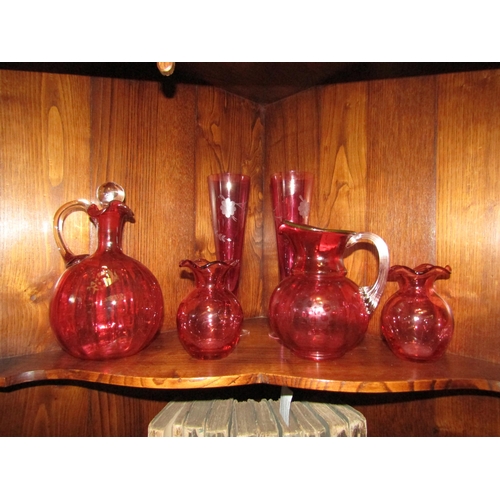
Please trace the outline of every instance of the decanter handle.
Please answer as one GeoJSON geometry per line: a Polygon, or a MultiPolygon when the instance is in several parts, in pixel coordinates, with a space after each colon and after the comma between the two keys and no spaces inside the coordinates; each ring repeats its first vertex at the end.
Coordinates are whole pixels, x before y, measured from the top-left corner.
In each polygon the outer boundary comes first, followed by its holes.
{"type": "Polygon", "coordinates": [[[379,236],[373,233],[367,232],[363,232],[359,233],[354,233],[349,239],[345,248],[353,247],[354,245],[363,241],[367,241],[371,243],[376,247],[378,255],[378,275],[374,284],[370,287],[368,286],[360,287],[360,291],[363,297],[368,313],[372,314],[378,305],[382,294],[385,288],[387,281],[389,269],[389,252],[388,247],[384,240],[379,236]]]}
{"type": "Polygon", "coordinates": [[[91,204],[91,203],[85,200],[76,200],[67,203],[61,206],[54,215],[53,226],[53,232],[57,247],[67,267],[69,267],[79,262],[88,256],[88,254],[76,255],[70,250],[63,236],[63,231],[65,219],[71,214],[78,211],[82,211],[86,213],[91,204]]]}

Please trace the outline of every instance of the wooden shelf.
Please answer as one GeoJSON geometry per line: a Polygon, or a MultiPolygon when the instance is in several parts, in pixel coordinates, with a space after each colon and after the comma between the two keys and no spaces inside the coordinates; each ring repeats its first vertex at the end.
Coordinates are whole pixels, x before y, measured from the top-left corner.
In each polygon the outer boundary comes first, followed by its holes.
{"type": "Polygon", "coordinates": [[[342,392],[374,393],[428,391],[436,391],[450,389],[475,389],[500,392],[500,365],[447,353],[442,359],[432,363],[414,363],[401,360],[393,355],[378,336],[368,335],[360,345],[339,360],[316,362],[300,359],[270,337],[267,318],[253,318],[245,321],[244,327],[245,331],[235,351],[225,359],[214,361],[205,361],[192,359],[182,347],[175,330],[161,333],[147,349],[132,357],[109,361],[92,361],[78,360],[59,350],[24,356],[0,359],[0,387],[6,387],[29,382],[48,380],[75,380],[122,386],[156,389],[179,389],[239,386],[251,384],[285,385],[294,388],[342,392]]]}

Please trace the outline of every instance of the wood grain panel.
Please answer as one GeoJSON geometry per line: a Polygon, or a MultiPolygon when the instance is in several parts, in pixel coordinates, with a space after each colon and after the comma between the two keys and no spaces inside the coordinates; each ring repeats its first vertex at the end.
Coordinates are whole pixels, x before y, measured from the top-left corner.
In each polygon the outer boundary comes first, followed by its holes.
{"type": "Polygon", "coordinates": [[[188,292],[189,288],[184,280],[180,280],[179,261],[184,258],[186,249],[193,248],[194,222],[194,157],[195,89],[186,87],[180,88],[175,99],[164,96],[156,83],[92,79],[92,102],[93,106],[92,139],[93,164],[92,181],[95,187],[108,180],[118,182],[125,188],[127,195],[126,201],[135,214],[136,224],[126,226],[124,234],[124,250],[126,254],[139,260],[150,269],[159,281],[164,295],[165,313],[163,328],[174,328],[178,304],[188,292]]]}
{"type": "Polygon", "coordinates": [[[168,399],[174,396],[168,392],[134,391],[112,388],[96,385],[69,385],[65,383],[28,386],[12,391],[0,391],[0,436],[47,437],[146,437],[148,423],[167,403],[168,399]]]}
{"type": "Polygon", "coordinates": [[[187,251],[191,252],[195,249],[194,231],[196,214],[194,209],[195,203],[195,138],[196,116],[196,89],[192,87],[183,87],[178,89],[174,98],[169,98],[160,93],[155,119],[157,126],[155,161],[150,194],[145,194],[142,204],[149,215],[145,218],[143,230],[149,248],[151,267],[160,281],[165,298],[165,319],[163,328],[172,328],[175,323],[178,305],[192,289],[191,283],[181,279],[179,264],[180,260],[185,258],[187,251]]]}
{"type": "MultiPolygon", "coordinates": [[[[316,175],[316,188],[315,193],[319,227],[334,229],[359,231],[366,231],[366,195],[367,173],[366,157],[367,149],[366,121],[367,105],[367,85],[363,83],[323,87],[320,96],[321,108],[320,135],[320,168],[316,175]]],[[[369,276],[374,281],[376,263],[369,252],[365,250],[365,245],[358,245],[346,256],[344,262],[348,272],[348,277],[361,286],[368,284],[367,270],[370,264],[374,267],[369,276]]]]}
{"type": "Polygon", "coordinates": [[[321,110],[320,133],[320,165],[316,177],[315,204],[318,215],[316,224],[323,228],[365,231],[366,195],[366,117],[367,85],[358,83],[323,87],[320,94],[321,110]]]}
{"type": "Polygon", "coordinates": [[[439,126],[437,162],[438,168],[438,220],[437,233],[439,262],[451,265],[452,274],[444,289],[443,297],[448,300],[454,312],[456,325],[450,349],[455,352],[500,363],[500,317],[498,306],[500,299],[500,206],[499,202],[500,184],[500,72],[493,71],[439,76],[439,126]]]}
{"type": "MultiPolygon", "coordinates": [[[[87,173],[89,166],[89,79],[71,76],[10,72],[0,72],[0,164],[1,168],[0,193],[1,254],[2,268],[0,279],[1,296],[0,355],[9,356],[55,348],[57,344],[48,324],[48,303],[54,283],[65,268],[56,247],[52,234],[52,218],[58,207],[67,201],[88,195],[87,173]]],[[[81,241],[88,230],[88,223],[82,218],[74,218],[65,233],[69,241],[76,239],[81,241]]],[[[85,252],[89,244],[83,244],[80,248],[85,252]]]]}
{"type": "Polygon", "coordinates": [[[92,432],[87,416],[90,409],[88,396],[80,387],[65,385],[42,385],[38,386],[27,387],[11,392],[0,392],[0,436],[23,436],[36,437],[59,436],[91,436],[92,432]]]}
{"type": "Polygon", "coordinates": [[[152,395],[150,391],[126,391],[109,388],[101,388],[97,386],[79,389],[87,395],[90,405],[90,428],[93,436],[102,437],[112,436],[117,437],[146,437],[148,425],[151,420],[167,403],[167,397],[171,399],[175,395],[158,393],[152,395]]]}
{"type": "Polygon", "coordinates": [[[246,317],[263,315],[262,298],[262,199],[263,125],[259,107],[248,101],[212,88],[198,87],[197,109],[196,156],[195,162],[196,176],[195,186],[196,200],[196,247],[194,255],[186,255],[185,258],[205,258],[209,260],[215,260],[215,249],[211,218],[207,179],[209,174],[227,172],[251,175],[251,184],[238,296],[246,317]]]}
{"type": "Polygon", "coordinates": [[[383,237],[389,245],[392,263],[406,265],[412,267],[424,262],[435,260],[436,249],[435,236],[436,215],[435,211],[436,203],[435,144],[436,94],[434,77],[378,81],[369,83],[369,112],[368,193],[369,205],[367,215],[367,228],[383,237]]]}
{"type": "Polygon", "coordinates": [[[488,394],[456,394],[449,396],[437,397],[434,402],[435,409],[433,413],[434,427],[435,434],[439,436],[457,436],[496,437],[500,436],[500,399],[496,395],[488,394]]]}
{"type": "MultiPolygon", "coordinates": [[[[435,160],[436,84],[434,76],[410,79],[390,80],[370,82],[368,102],[368,169],[367,192],[368,200],[366,228],[382,237],[389,246],[391,265],[399,264],[411,267],[427,262],[436,264],[436,183],[435,160]]],[[[369,332],[379,335],[380,316],[384,303],[399,287],[394,283],[388,283],[379,306],[371,320],[369,332]]]]}
{"type": "MultiPolygon", "coordinates": [[[[500,435],[500,398],[497,394],[479,393],[472,391],[458,392],[452,391],[442,393],[406,394],[394,394],[377,397],[358,395],[342,395],[342,401],[355,407],[366,417],[368,424],[368,437],[374,437],[489,437],[496,437],[500,435]]],[[[336,397],[332,394],[330,400],[336,397]]]]}
{"type": "Polygon", "coordinates": [[[434,420],[434,400],[431,398],[418,398],[405,401],[398,400],[388,403],[374,399],[370,405],[360,404],[356,404],[353,406],[364,415],[367,420],[368,437],[433,437],[437,436],[434,420]]]}

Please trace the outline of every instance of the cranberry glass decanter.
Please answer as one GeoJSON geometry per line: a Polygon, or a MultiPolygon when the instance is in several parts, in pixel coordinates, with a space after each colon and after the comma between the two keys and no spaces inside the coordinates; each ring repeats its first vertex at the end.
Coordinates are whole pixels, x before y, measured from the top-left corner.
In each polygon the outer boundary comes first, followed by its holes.
{"type": "Polygon", "coordinates": [[[122,235],[125,222],[134,222],[133,212],[123,203],[125,196],[124,189],[114,183],[106,183],[99,187],[97,194],[101,207],[82,200],[72,201],[62,206],[56,213],[54,219],[54,237],[67,268],[58,281],[50,305],[50,324],[61,346],[69,353],[78,358],[98,360],[129,356],[138,352],[150,343],[159,330],[163,317],[163,296],[158,282],[152,273],[141,263],[122,252],[122,235]],[[74,255],[69,249],[63,237],[63,225],[66,217],[76,211],[83,211],[88,214],[92,223],[96,226],[98,243],[96,251],[91,255],[74,255]]]}
{"type": "Polygon", "coordinates": [[[422,264],[413,269],[400,265],[391,267],[388,280],[398,282],[400,289],[388,299],[382,310],[381,321],[381,327],[383,336],[393,353],[402,358],[413,361],[432,361],[442,357],[452,337],[454,326],[453,316],[450,307],[436,292],[434,288],[434,282],[438,279],[449,279],[451,272],[450,266],[441,267],[429,264],[422,264]]]}
{"type": "Polygon", "coordinates": [[[227,262],[219,261],[210,262],[203,259],[194,261],[190,260],[184,260],[179,263],[180,267],[187,267],[194,273],[196,288],[180,303],[177,314],[177,327],[180,341],[185,349],[192,357],[200,359],[219,359],[228,356],[233,350],[239,341],[242,327],[243,315],[241,306],[235,295],[228,288],[229,272],[240,264],[236,261],[227,262]]]}
{"type": "Polygon", "coordinates": [[[293,248],[293,264],[289,276],[284,279],[274,291],[270,299],[269,316],[272,330],[285,346],[301,357],[318,361],[332,359],[340,357],[353,348],[364,338],[370,318],[378,303],[385,286],[389,267],[389,252],[386,244],[379,236],[367,232],[361,233],[331,230],[284,222],[279,229],[281,235],[288,238],[293,248]],[[374,244],[378,253],[378,276],[372,287],[360,287],[346,276],[347,272],[343,262],[343,257],[346,250],[363,241],[374,244]]]}

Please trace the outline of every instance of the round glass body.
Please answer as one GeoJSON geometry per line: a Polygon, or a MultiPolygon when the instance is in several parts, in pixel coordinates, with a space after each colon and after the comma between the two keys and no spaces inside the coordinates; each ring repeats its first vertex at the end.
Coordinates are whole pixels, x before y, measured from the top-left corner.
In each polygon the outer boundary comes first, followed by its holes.
{"type": "Polygon", "coordinates": [[[423,264],[413,269],[403,266],[392,266],[389,273],[389,280],[398,282],[400,287],[398,291],[388,299],[382,310],[381,321],[381,328],[383,337],[394,354],[403,359],[414,361],[433,361],[439,359],[444,353],[452,337],[454,326],[453,316],[450,307],[437,293],[434,288],[435,279],[448,279],[451,272],[450,266],[443,267],[423,264]]]}
{"type": "Polygon", "coordinates": [[[350,280],[342,276],[318,274],[314,276],[308,275],[293,275],[283,280],[273,294],[270,303],[270,319],[271,327],[285,346],[301,357],[318,361],[337,358],[342,356],[362,340],[367,329],[370,317],[358,287],[350,280]]]}
{"type": "Polygon", "coordinates": [[[115,199],[101,210],[95,205],[88,206],[88,213],[98,230],[98,248],[92,256],[75,256],[66,248],[61,252],[67,262],[67,268],[56,284],[49,311],[51,327],[64,350],[76,357],[86,359],[106,359],[123,357],[135,354],[149,344],[160,329],[163,316],[163,296],[158,282],[152,273],[141,263],[123,253],[121,246],[124,221],[133,221],[133,214],[127,206],[115,199]]]}
{"type": "Polygon", "coordinates": [[[187,352],[193,357],[199,359],[220,359],[226,357],[232,352],[239,341],[243,322],[243,312],[240,304],[236,297],[228,288],[228,273],[233,267],[238,266],[238,261],[229,263],[218,261],[209,262],[205,260],[182,260],[180,266],[189,268],[194,272],[196,286],[180,304],[177,313],[177,327],[180,341],[187,352]]]}

